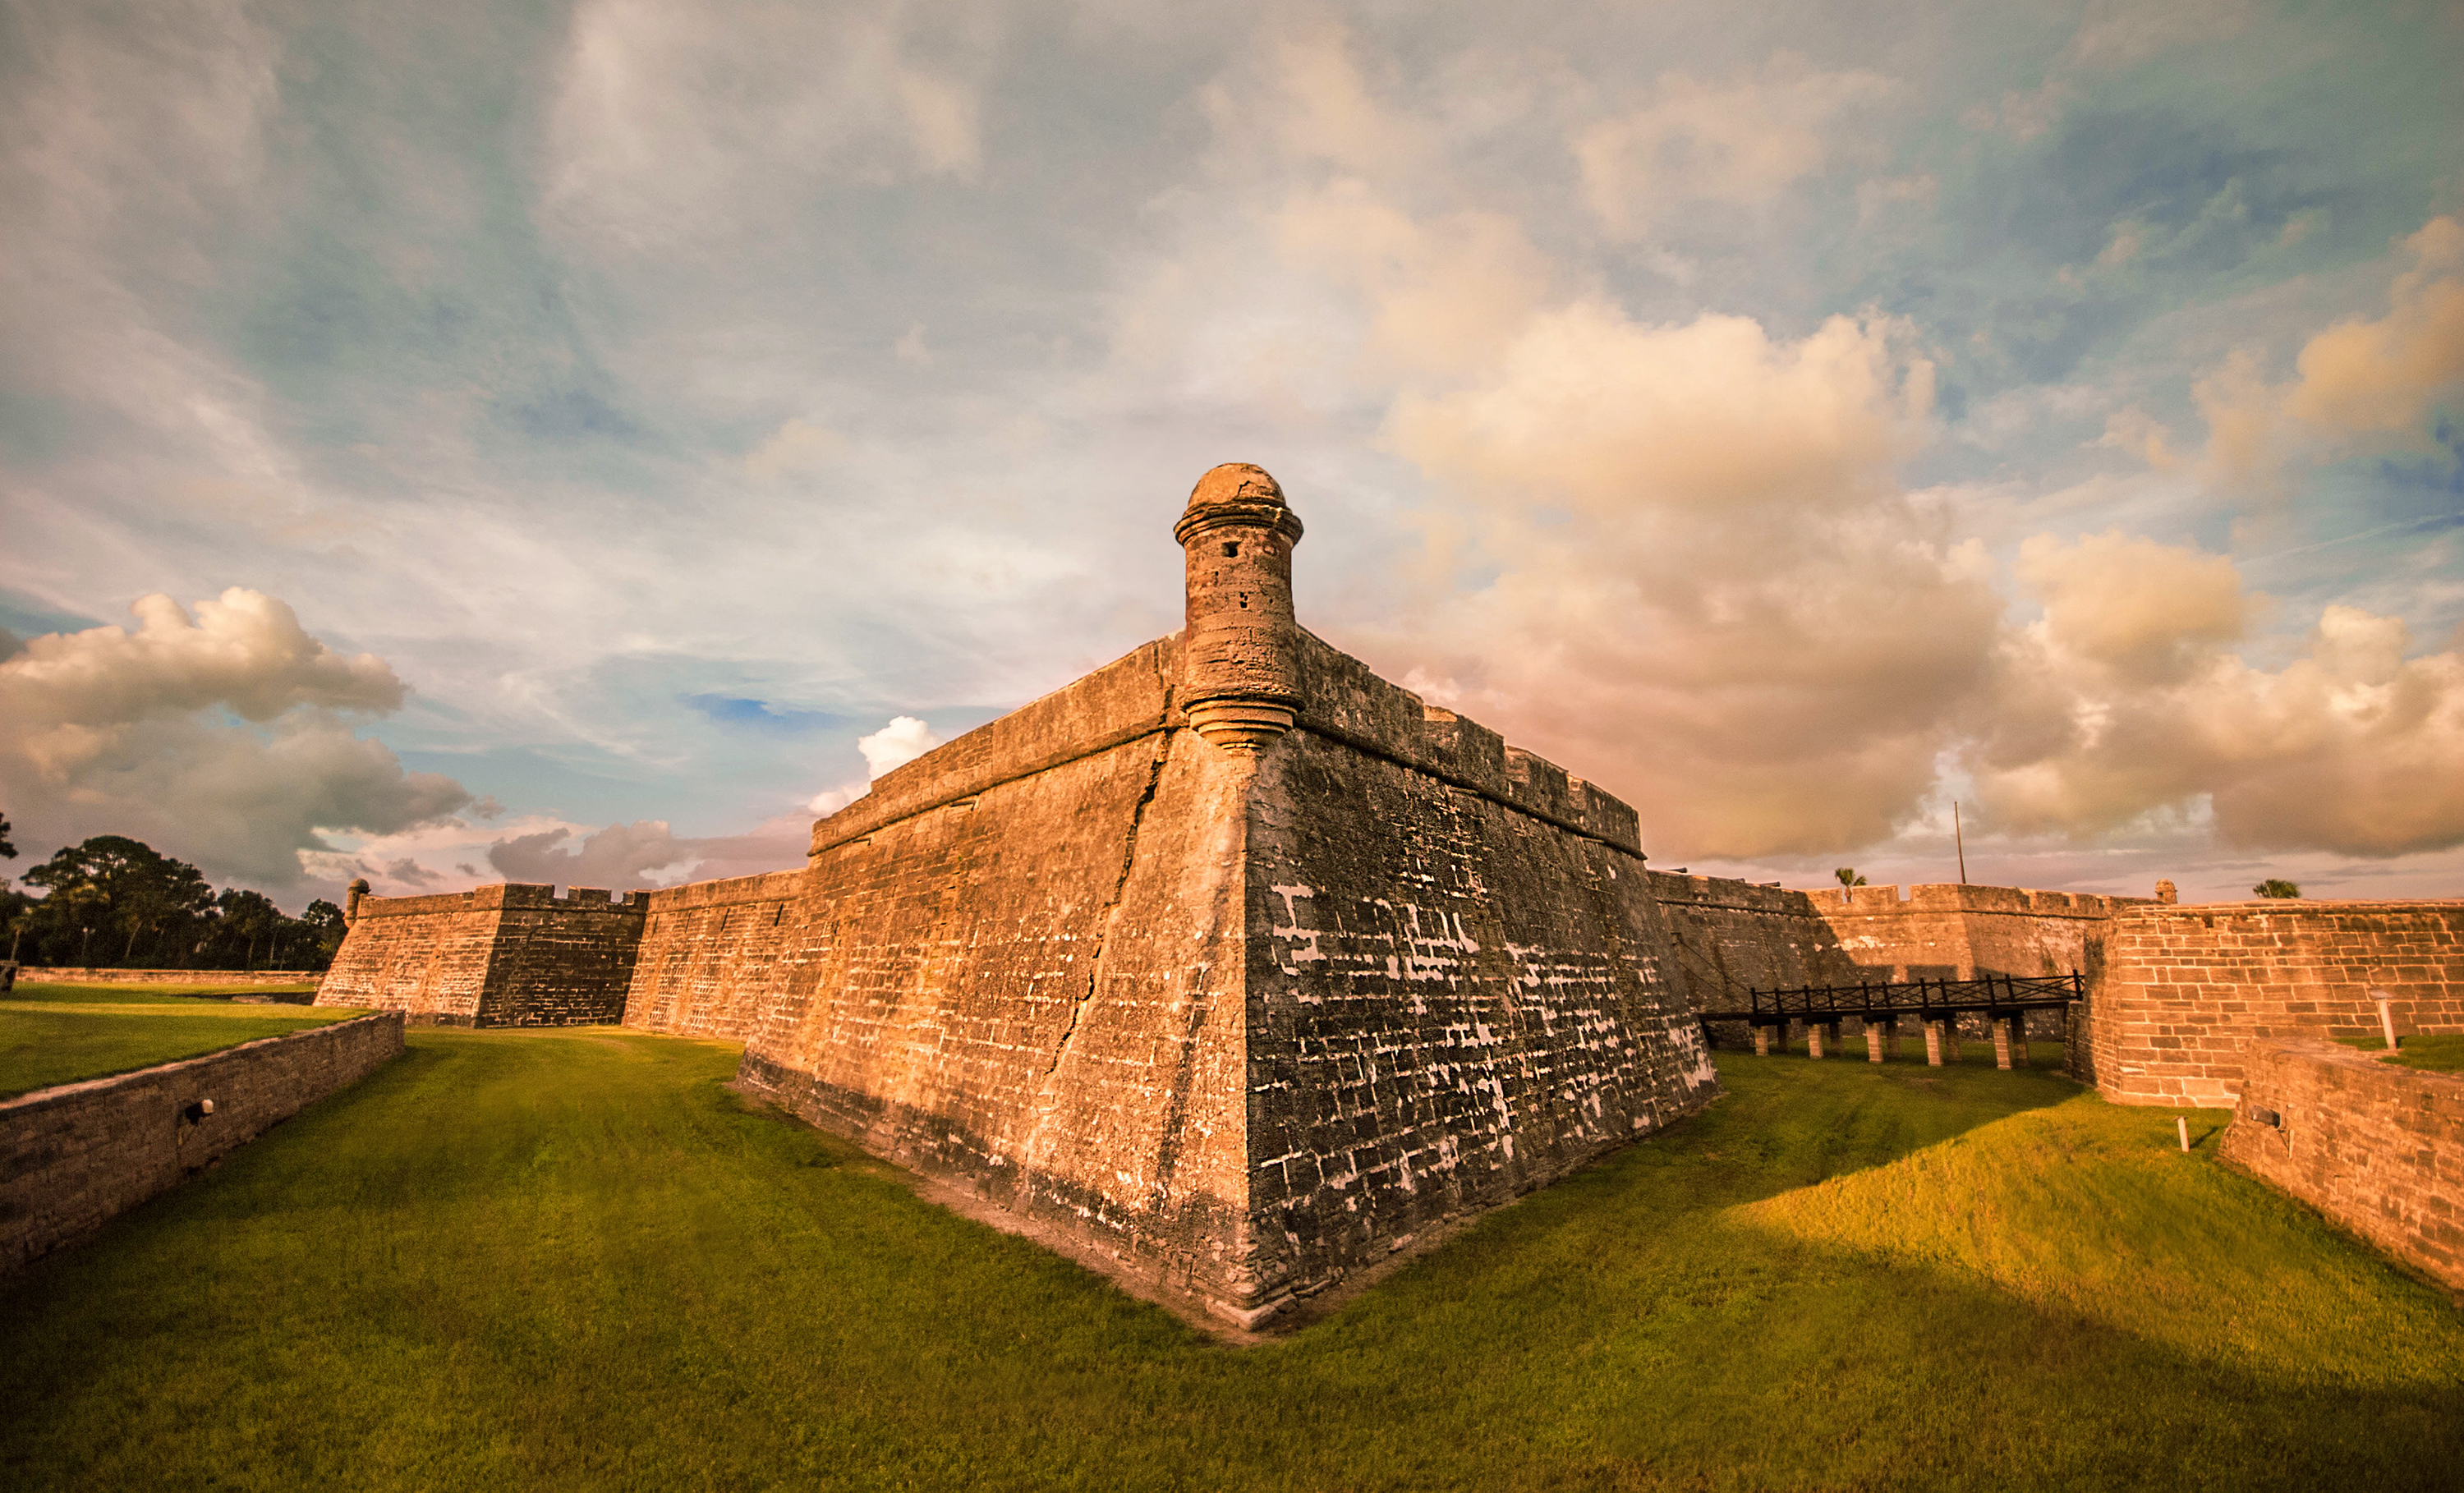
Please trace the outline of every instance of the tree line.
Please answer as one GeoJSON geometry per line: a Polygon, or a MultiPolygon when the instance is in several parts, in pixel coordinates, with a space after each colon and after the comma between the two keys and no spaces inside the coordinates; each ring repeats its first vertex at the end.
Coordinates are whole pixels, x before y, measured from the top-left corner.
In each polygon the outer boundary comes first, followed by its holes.
{"type": "MultiPolygon", "coordinates": [[[[260,891],[211,888],[196,867],[133,839],[104,834],[61,849],[48,861],[25,870],[19,880],[44,893],[37,897],[0,881],[0,932],[7,934],[8,957],[32,966],[229,970],[265,969],[319,970],[327,968],[346,931],[341,908],[326,900],[312,901],[301,917],[291,917],[260,891]]],[[[16,859],[8,820],[0,814],[0,859],[16,859]]]]}

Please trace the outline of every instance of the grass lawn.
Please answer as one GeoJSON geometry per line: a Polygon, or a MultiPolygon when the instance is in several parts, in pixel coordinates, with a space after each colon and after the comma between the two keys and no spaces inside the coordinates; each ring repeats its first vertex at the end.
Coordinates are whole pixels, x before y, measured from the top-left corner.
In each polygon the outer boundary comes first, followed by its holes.
{"type": "Polygon", "coordinates": [[[13,1490],[174,1484],[237,1488],[825,1487],[1296,1488],[2450,1488],[2464,1459],[2464,1311],[2289,1201],[2213,1162],[2221,1111],[2193,1112],[2194,1154],[2175,1150],[2172,1110],[2111,1108],[2048,1072],[1721,1056],[1729,1096],[1703,1114],[1499,1213],[1289,1341],[1228,1349],[1060,1259],[913,1199],[892,1170],[821,1133],[744,1109],[723,1089],[733,1047],[603,1031],[498,1033],[421,1029],[407,1056],[74,1249],[0,1284],[0,1482],[13,1490]]]}
{"type": "Polygon", "coordinates": [[[2413,1035],[2401,1038],[2397,1053],[2390,1061],[2411,1068],[2442,1072],[2464,1072],[2464,1035],[2413,1035]]]}
{"type": "Polygon", "coordinates": [[[149,988],[43,985],[24,987],[0,999],[0,1097],[200,1055],[244,1042],[341,1020],[360,1013],[184,998],[149,988]]]}
{"type": "Polygon", "coordinates": [[[2335,1039],[2341,1043],[2401,1065],[2420,1070],[2445,1072],[2464,1071],[2464,1035],[2409,1034],[2400,1037],[2397,1050],[2389,1055],[2381,1037],[2335,1039]]]}

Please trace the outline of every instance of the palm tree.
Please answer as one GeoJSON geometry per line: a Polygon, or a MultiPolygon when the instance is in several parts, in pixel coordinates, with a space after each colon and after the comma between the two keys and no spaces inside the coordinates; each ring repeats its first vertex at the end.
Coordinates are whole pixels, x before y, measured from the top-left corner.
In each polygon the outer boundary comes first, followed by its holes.
{"type": "Polygon", "coordinates": [[[1867,885],[1867,879],[1851,867],[1836,867],[1835,874],[1845,888],[1867,885]]]}
{"type": "Polygon", "coordinates": [[[2302,895],[2299,887],[2294,882],[2278,878],[2268,878],[2251,889],[2256,897],[2270,899],[2298,899],[2302,895]]]}

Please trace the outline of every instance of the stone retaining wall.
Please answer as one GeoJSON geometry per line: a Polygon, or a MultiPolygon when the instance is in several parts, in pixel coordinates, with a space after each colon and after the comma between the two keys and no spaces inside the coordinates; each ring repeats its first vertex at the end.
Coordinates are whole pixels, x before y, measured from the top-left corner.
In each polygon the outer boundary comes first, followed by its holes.
{"type": "Polygon", "coordinates": [[[2313,1039],[2257,1043],[2245,1056],[2240,1098],[2219,1148],[2225,1160],[2299,1198],[2454,1289],[2464,1290],[2464,1076],[2413,1070],[2354,1049],[2313,1039]]]}
{"type": "Polygon", "coordinates": [[[2464,901],[2305,903],[2273,901],[2176,906],[2138,905],[2116,915],[2103,979],[2091,990],[2089,1026],[2096,1082],[2107,1098],[2126,1104],[2228,1106],[2239,1094],[2246,1051],[2255,1043],[2285,1039],[2373,1036],[2381,1029],[2372,989],[2386,990],[2398,1032],[2464,1033],[2464,901]]]}
{"type": "Polygon", "coordinates": [[[81,983],[214,985],[222,986],[315,986],[324,977],[322,971],[259,971],[140,969],[56,968],[19,967],[15,978],[22,983],[81,983]]]}
{"type": "Polygon", "coordinates": [[[0,1272],[15,1269],[165,1190],[328,1094],[356,1081],[404,1051],[404,1015],[396,1010],[251,1042],[218,1052],[124,1074],[64,1085],[0,1102],[0,1272]]]}

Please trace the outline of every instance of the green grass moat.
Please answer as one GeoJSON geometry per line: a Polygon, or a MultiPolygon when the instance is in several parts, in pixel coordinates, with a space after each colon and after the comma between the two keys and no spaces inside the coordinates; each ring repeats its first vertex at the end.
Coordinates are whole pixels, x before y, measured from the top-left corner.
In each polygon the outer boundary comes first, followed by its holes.
{"type": "Polygon", "coordinates": [[[0,1282],[0,1481],[14,1491],[97,1487],[1410,1489],[1612,1488],[2451,1488],[2464,1460],[2464,1311],[2303,1209],[2212,1159],[2221,1112],[2192,1112],[2193,1154],[2175,1148],[2174,1111],[2110,1107],[2050,1072],[1722,1055],[1727,1096],[1705,1111],[1488,1218],[1288,1340],[1233,1349],[1044,1250],[917,1200],[895,1171],[829,1137],[743,1106],[726,1089],[734,1047],[607,1031],[479,1033],[419,1029],[404,1058],[77,1247],[0,1282]]]}

